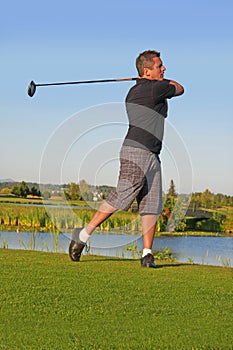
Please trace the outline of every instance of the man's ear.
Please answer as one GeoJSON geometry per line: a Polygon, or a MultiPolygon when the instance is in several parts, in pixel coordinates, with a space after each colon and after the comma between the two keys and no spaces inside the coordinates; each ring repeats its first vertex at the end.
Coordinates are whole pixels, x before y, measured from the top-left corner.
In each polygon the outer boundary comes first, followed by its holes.
{"type": "Polygon", "coordinates": [[[150,75],[150,69],[148,68],[144,68],[144,76],[149,77],[150,75]]]}

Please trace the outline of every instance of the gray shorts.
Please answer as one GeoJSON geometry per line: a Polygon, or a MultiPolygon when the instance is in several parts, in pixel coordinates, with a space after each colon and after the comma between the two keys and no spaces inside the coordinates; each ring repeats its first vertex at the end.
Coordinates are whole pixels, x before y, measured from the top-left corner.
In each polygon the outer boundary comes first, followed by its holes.
{"type": "Polygon", "coordinates": [[[106,201],[112,206],[119,210],[127,211],[135,198],[137,199],[140,215],[153,214],[160,214],[162,211],[162,194],[161,173],[161,169],[159,157],[151,152],[143,149],[127,146],[122,146],[120,153],[120,170],[117,187],[109,195],[106,201]]]}

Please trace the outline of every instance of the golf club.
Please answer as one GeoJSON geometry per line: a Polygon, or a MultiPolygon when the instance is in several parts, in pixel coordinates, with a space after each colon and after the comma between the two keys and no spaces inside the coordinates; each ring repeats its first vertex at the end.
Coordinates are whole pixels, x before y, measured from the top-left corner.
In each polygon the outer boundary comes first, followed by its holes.
{"type": "Polygon", "coordinates": [[[36,87],[45,86],[49,86],[64,85],[79,84],[98,83],[118,82],[125,81],[132,81],[138,79],[136,78],[118,78],[114,79],[109,79],[93,80],[81,81],[71,82],[67,82],[49,83],[37,84],[33,81],[31,81],[28,87],[28,95],[32,98],[36,91],[36,87]]]}

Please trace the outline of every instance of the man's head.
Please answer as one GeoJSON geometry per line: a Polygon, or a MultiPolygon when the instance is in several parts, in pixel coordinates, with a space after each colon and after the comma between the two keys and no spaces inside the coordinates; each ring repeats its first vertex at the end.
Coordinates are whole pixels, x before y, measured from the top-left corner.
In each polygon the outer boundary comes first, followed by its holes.
{"type": "Polygon", "coordinates": [[[138,72],[139,77],[144,78],[146,78],[152,80],[163,80],[164,72],[166,69],[163,65],[163,64],[160,58],[160,52],[158,52],[154,50],[147,50],[142,53],[137,57],[136,61],[136,65],[138,72]]]}

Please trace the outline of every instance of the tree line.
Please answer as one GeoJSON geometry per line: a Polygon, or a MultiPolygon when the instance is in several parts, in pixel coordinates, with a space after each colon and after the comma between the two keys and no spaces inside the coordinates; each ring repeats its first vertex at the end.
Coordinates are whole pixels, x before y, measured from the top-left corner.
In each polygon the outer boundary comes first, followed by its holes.
{"type": "Polygon", "coordinates": [[[14,185],[11,191],[12,194],[18,197],[27,198],[28,195],[37,196],[37,197],[41,197],[41,191],[37,188],[39,187],[33,186],[30,189],[29,187],[26,183],[25,181],[22,181],[20,185],[14,185]]]}
{"type": "MultiPolygon", "coordinates": [[[[94,186],[87,184],[86,180],[82,180],[78,183],[72,182],[68,184],[55,185],[53,184],[48,184],[26,183],[24,180],[20,183],[0,183],[0,194],[12,194],[18,197],[26,198],[28,195],[40,197],[63,196],[68,200],[78,200],[93,201],[94,197],[96,200],[105,199],[114,187],[105,185],[98,186],[94,186]]],[[[194,212],[201,208],[210,209],[215,209],[224,206],[233,206],[233,196],[219,193],[215,194],[208,189],[203,192],[195,192],[191,194],[191,198],[189,206],[189,209],[194,212]]],[[[167,198],[168,204],[178,197],[178,193],[176,191],[174,182],[172,179],[167,194],[163,193],[167,198]]],[[[190,195],[179,195],[185,202],[185,198],[190,198],[190,195]]]]}
{"type": "Polygon", "coordinates": [[[194,211],[198,210],[200,207],[208,209],[216,209],[217,207],[228,206],[233,206],[233,196],[223,194],[219,193],[217,194],[211,193],[210,189],[206,189],[204,192],[200,192],[192,193],[191,201],[190,204],[190,208],[194,211]]]}
{"type": "Polygon", "coordinates": [[[19,182],[12,182],[0,183],[0,195],[13,195],[17,197],[26,198],[29,196],[39,197],[41,198],[48,199],[52,197],[63,197],[67,200],[82,200],[87,201],[100,200],[105,199],[110,192],[114,187],[105,185],[95,186],[90,185],[84,180],[82,180],[78,183],[72,182],[68,184],[63,184],[59,185],[53,184],[48,184],[26,183],[25,181],[19,182]]]}

